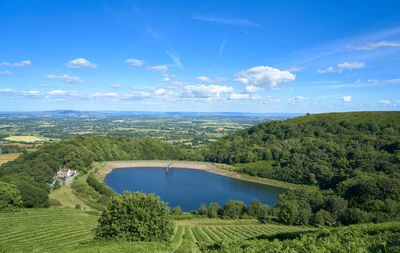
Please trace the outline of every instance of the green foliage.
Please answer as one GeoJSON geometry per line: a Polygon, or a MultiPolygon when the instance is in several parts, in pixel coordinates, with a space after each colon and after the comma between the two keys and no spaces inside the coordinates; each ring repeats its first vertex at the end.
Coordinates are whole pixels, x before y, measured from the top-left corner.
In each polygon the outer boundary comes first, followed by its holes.
{"type": "Polygon", "coordinates": [[[183,212],[180,206],[179,205],[177,206],[171,210],[171,215],[182,215],[183,213],[183,212]]]}
{"type": "Polygon", "coordinates": [[[18,174],[13,174],[0,178],[0,181],[15,185],[18,189],[21,195],[23,207],[30,208],[41,208],[50,206],[49,197],[48,199],[49,190],[49,186],[35,182],[31,177],[24,173],[16,173],[18,174]]]}
{"type": "Polygon", "coordinates": [[[246,212],[246,205],[241,201],[234,200],[230,200],[223,206],[222,210],[222,214],[223,216],[227,216],[231,218],[238,218],[246,212]]]}
{"type": "Polygon", "coordinates": [[[213,202],[211,203],[210,203],[207,209],[207,216],[210,218],[216,218],[218,215],[219,209],[220,211],[220,205],[219,207],[218,203],[213,202]]]}
{"type": "Polygon", "coordinates": [[[198,213],[201,215],[207,215],[208,210],[206,204],[204,203],[202,203],[198,209],[198,213]]]}
{"type": "Polygon", "coordinates": [[[22,205],[21,195],[19,191],[16,186],[7,183],[1,182],[0,183],[0,212],[14,211],[19,209],[22,205]]]}
{"type": "Polygon", "coordinates": [[[97,180],[93,173],[89,173],[87,178],[86,181],[88,184],[90,186],[99,193],[105,196],[110,197],[115,195],[116,193],[104,183],[97,180]]]}
{"type": "Polygon", "coordinates": [[[152,194],[147,195],[140,192],[130,193],[126,192],[122,195],[114,196],[107,205],[101,215],[98,226],[95,231],[96,237],[100,239],[111,240],[142,241],[150,241],[159,240],[164,241],[169,238],[173,231],[173,225],[170,218],[170,211],[166,203],[162,202],[159,198],[152,194]]]}

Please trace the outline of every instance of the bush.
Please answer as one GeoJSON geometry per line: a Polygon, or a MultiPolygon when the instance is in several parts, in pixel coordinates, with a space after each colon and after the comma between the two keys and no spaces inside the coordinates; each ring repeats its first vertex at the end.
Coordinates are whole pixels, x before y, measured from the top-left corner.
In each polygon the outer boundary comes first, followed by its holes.
{"type": "Polygon", "coordinates": [[[122,195],[114,196],[107,205],[98,221],[99,223],[95,231],[97,239],[114,240],[141,241],[148,241],[159,240],[166,241],[173,232],[173,224],[171,220],[169,207],[157,197],[153,194],[147,195],[141,192],[132,193],[126,192],[122,195]]]}
{"type": "Polygon", "coordinates": [[[171,210],[171,215],[182,215],[183,213],[181,208],[179,205],[177,206],[171,210]]]}
{"type": "Polygon", "coordinates": [[[77,209],[81,209],[81,205],[80,204],[76,204],[75,207],[77,209]]]}
{"type": "Polygon", "coordinates": [[[222,209],[222,214],[223,216],[227,216],[231,218],[237,218],[244,214],[246,211],[246,205],[241,201],[233,200],[229,200],[224,206],[222,209]]]}
{"type": "Polygon", "coordinates": [[[21,195],[19,191],[16,186],[6,183],[0,182],[0,211],[13,211],[19,209],[22,205],[21,195]]]}

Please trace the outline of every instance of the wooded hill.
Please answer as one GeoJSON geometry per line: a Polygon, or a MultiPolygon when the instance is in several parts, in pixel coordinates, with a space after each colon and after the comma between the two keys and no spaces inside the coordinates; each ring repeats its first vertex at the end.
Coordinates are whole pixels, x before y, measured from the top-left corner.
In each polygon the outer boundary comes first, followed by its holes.
{"type": "Polygon", "coordinates": [[[399,220],[400,206],[400,112],[350,112],[348,113],[336,113],[308,115],[283,121],[265,122],[244,130],[226,136],[217,141],[206,146],[201,151],[206,161],[234,164],[240,172],[255,176],[275,179],[298,184],[317,185],[322,191],[308,192],[303,190],[291,191],[280,196],[277,205],[281,215],[281,221],[290,224],[307,224],[313,220],[314,224],[323,223],[355,223],[368,221],[399,220]]]}

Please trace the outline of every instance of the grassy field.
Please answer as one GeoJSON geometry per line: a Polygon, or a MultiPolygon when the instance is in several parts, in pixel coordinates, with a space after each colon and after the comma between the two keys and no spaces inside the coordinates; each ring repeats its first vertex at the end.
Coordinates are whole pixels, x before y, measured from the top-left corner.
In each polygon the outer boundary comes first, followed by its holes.
{"type": "Polygon", "coordinates": [[[0,154],[0,167],[3,163],[7,163],[6,162],[14,160],[19,157],[22,153],[11,153],[9,154],[0,154]]]}
{"type": "Polygon", "coordinates": [[[44,141],[48,141],[48,138],[39,137],[33,136],[11,136],[4,138],[4,140],[18,142],[32,143],[44,141]]]}
{"type": "Polygon", "coordinates": [[[71,248],[77,246],[80,242],[92,240],[93,236],[92,229],[96,226],[97,220],[97,216],[84,211],[66,207],[54,207],[47,209],[27,209],[14,213],[0,213],[0,252],[60,252],[65,249],[71,248]]]}
{"type": "Polygon", "coordinates": [[[223,240],[227,241],[231,240],[244,239],[264,234],[271,235],[284,232],[308,231],[314,229],[309,227],[299,227],[269,224],[259,224],[257,220],[226,220],[214,219],[184,220],[176,221],[175,231],[169,242],[137,242],[115,243],[111,242],[103,243],[93,241],[93,230],[97,223],[98,214],[69,207],[52,207],[48,209],[25,209],[15,213],[0,213],[0,252],[112,252],[176,252],[198,252],[198,244],[208,244],[223,240]]]}

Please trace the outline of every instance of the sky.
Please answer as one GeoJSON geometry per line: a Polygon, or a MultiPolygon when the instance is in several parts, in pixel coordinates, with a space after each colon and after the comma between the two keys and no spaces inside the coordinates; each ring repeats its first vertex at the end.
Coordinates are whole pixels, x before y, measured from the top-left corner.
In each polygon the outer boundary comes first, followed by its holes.
{"type": "Polygon", "coordinates": [[[0,0],[0,111],[85,110],[144,111],[239,112],[270,113],[312,113],[373,110],[400,110],[400,1],[360,1],[268,1],[262,0],[232,1],[188,1],[80,0],[56,1],[0,0]]]}

